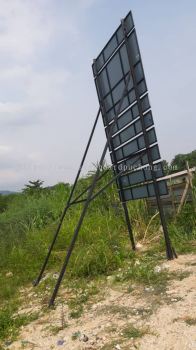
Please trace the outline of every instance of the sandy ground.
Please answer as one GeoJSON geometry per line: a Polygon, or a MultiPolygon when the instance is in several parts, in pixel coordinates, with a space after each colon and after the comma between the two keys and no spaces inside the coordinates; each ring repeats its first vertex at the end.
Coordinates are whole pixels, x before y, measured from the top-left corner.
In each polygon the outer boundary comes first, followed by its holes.
{"type": "Polygon", "coordinates": [[[58,305],[56,309],[45,313],[35,321],[24,327],[22,329],[17,341],[16,341],[6,348],[11,350],[28,349],[46,350],[53,349],[84,350],[85,349],[96,349],[111,350],[109,349],[126,350],[136,349],[145,350],[191,350],[196,349],[196,295],[195,291],[196,285],[196,255],[188,254],[180,257],[174,261],[165,263],[166,267],[170,272],[175,271],[182,275],[181,278],[172,280],[167,286],[165,290],[157,292],[151,288],[146,288],[138,286],[134,286],[128,292],[127,284],[116,285],[110,284],[109,278],[107,284],[99,295],[91,302],[86,304],[82,316],[78,319],[74,319],[69,316],[68,306],[63,304],[58,305]],[[62,323],[69,326],[59,331],[56,335],[55,327],[61,326],[62,323]],[[134,327],[140,331],[139,335],[128,331],[134,327]]]}

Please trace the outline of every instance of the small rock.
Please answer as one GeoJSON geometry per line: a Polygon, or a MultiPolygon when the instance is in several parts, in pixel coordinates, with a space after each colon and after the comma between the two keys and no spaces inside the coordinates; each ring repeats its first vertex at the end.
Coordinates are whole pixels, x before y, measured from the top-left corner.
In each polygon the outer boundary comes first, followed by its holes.
{"type": "Polygon", "coordinates": [[[166,294],[170,295],[168,294],[174,294],[175,292],[175,290],[167,290],[166,293],[166,294]]]}
{"type": "Polygon", "coordinates": [[[169,269],[170,266],[166,263],[164,263],[163,265],[162,263],[162,268],[165,269],[169,269]]]}
{"type": "Polygon", "coordinates": [[[21,340],[21,343],[23,347],[28,345],[29,343],[29,341],[27,340],[21,340]]]}
{"type": "Polygon", "coordinates": [[[155,273],[159,273],[164,270],[169,269],[169,265],[167,264],[162,264],[161,266],[157,266],[159,265],[155,266],[154,271],[155,273]]]}
{"type": "Polygon", "coordinates": [[[109,282],[113,282],[115,278],[114,276],[107,276],[107,281],[109,282]]]}
{"type": "Polygon", "coordinates": [[[9,278],[13,277],[13,273],[10,271],[8,272],[7,272],[5,276],[9,278]]]}
{"type": "Polygon", "coordinates": [[[8,341],[5,341],[4,345],[7,347],[11,345],[12,343],[12,341],[10,340],[6,340],[8,341]]]}
{"type": "Polygon", "coordinates": [[[140,243],[137,243],[136,245],[136,249],[142,249],[143,247],[144,246],[140,243]]]}
{"type": "Polygon", "coordinates": [[[119,344],[118,343],[115,347],[116,350],[121,350],[121,348],[119,344]]]}
{"type": "Polygon", "coordinates": [[[63,345],[65,341],[63,339],[59,339],[57,342],[58,347],[59,346],[62,346],[63,345]]]}
{"type": "Polygon", "coordinates": [[[140,261],[138,260],[136,260],[134,265],[136,265],[134,266],[140,265],[140,261]]]}
{"type": "Polygon", "coordinates": [[[89,340],[88,336],[87,336],[84,334],[82,334],[79,339],[80,341],[87,342],[89,340]]]}
{"type": "Polygon", "coordinates": [[[157,266],[159,265],[155,266],[154,271],[156,273],[160,273],[162,270],[161,266],[157,266]]]}
{"type": "Polygon", "coordinates": [[[178,300],[174,298],[173,299],[172,297],[171,302],[176,302],[178,300]]]}
{"type": "Polygon", "coordinates": [[[42,278],[41,282],[42,280],[42,282],[49,278],[50,276],[50,274],[48,273],[43,277],[42,278]]]}
{"type": "Polygon", "coordinates": [[[146,287],[143,289],[147,292],[151,292],[155,290],[154,289],[151,285],[150,287],[146,287]]]}
{"type": "Polygon", "coordinates": [[[104,327],[104,325],[98,325],[99,330],[100,329],[103,329],[104,327]]]}

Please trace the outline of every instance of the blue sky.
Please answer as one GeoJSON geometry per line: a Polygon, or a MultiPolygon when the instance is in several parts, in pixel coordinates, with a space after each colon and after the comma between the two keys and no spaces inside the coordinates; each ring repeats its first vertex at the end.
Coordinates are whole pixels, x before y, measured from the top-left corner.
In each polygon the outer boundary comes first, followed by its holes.
{"type": "MultiPolygon", "coordinates": [[[[0,189],[20,190],[27,181],[39,178],[45,181],[45,185],[51,185],[61,181],[68,182],[73,180],[98,108],[98,103],[91,68],[92,61],[100,51],[128,11],[132,9],[139,41],[162,159],[171,160],[175,154],[189,152],[196,148],[195,136],[196,122],[195,114],[196,50],[196,4],[194,0],[184,1],[176,0],[170,1],[146,0],[122,1],[85,0],[65,1],[59,0],[0,0],[1,13],[0,18],[0,189]]],[[[83,172],[88,171],[99,158],[105,142],[105,137],[101,119],[83,172]]]]}

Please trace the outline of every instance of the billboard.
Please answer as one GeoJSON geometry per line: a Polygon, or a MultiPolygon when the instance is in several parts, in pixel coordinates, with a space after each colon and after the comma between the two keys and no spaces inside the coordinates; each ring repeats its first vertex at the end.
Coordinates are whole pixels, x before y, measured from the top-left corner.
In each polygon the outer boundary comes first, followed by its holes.
{"type": "Polygon", "coordinates": [[[104,125],[107,139],[111,136],[109,142],[109,150],[115,174],[118,174],[124,166],[124,173],[118,178],[117,183],[121,200],[124,201],[155,196],[154,181],[157,181],[159,196],[168,194],[166,182],[161,180],[164,174],[160,159],[160,155],[148,93],[136,32],[131,12],[127,15],[93,63],[93,72],[104,125]]]}

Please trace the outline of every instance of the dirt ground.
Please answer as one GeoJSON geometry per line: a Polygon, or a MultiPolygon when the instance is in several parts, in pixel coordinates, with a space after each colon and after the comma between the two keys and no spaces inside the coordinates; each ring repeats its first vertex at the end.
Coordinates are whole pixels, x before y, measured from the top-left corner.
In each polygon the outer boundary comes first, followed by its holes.
{"type": "Polygon", "coordinates": [[[101,293],[93,301],[87,303],[80,318],[76,319],[70,317],[67,304],[60,304],[53,310],[46,312],[35,321],[22,328],[18,339],[6,348],[11,350],[28,349],[46,350],[53,349],[83,350],[86,349],[96,349],[111,350],[109,349],[126,350],[136,349],[143,350],[192,350],[196,349],[196,295],[195,291],[196,287],[196,255],[191,254],[182,256],[175,260],[165,263],[165,267],[169,272],[173,271],[179,273],[180,278],[174,279],[167,285],[166,290],[155,291],[151,286],[146,287],[136,286],[128,286],[124,283],[116,285],[111,283],[110,278],[101,293]],[[61,329],[62,324],[65,326],[61,329]]]}

